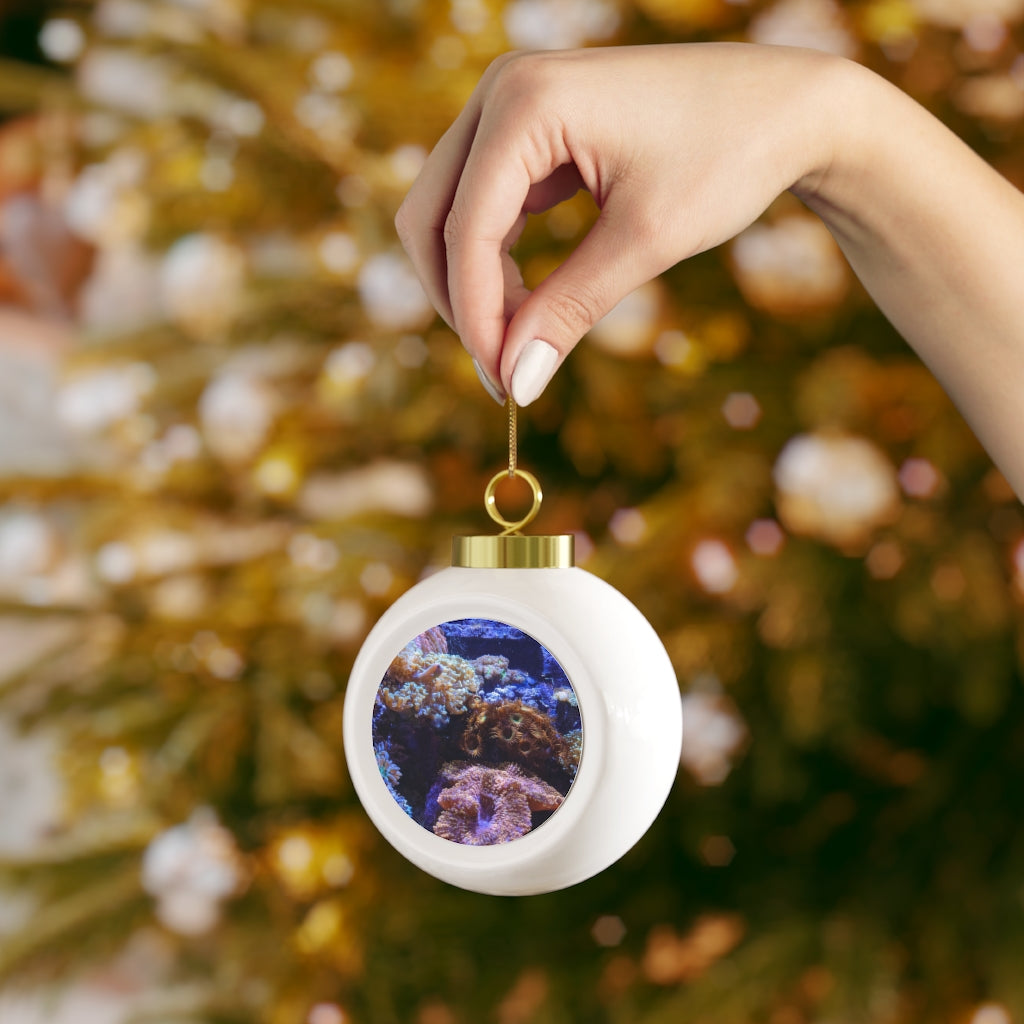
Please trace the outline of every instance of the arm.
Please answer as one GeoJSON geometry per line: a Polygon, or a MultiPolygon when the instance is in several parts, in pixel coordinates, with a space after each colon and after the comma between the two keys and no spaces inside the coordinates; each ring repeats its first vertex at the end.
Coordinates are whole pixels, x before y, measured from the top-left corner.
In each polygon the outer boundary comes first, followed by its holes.
{"type": "Polygon", "coordinates": [[[508,389],[521,405],[534,400],[583,334],[628,292],[683,259],[722,243],[744,229],[783,191],[790,189],[824,220],[876,302],[942,382],[1019,495],[1024,495],[1024,416],[1017,412],[1024,385],[1024,198],[927,112],[889,84],[857,65],[814,51],[735,44],[699,44],[505,55],[489,68],[461,115],[438,144],[401,208],[395,224],[430,296],[472,355],[497,398],[508,389]],[[575,253],[530,294],[508,252],[529,213],[549,208],[583,187],[592,193],[602,213],[575,253]]]}
{"type": "Polygon", "coordinates": [[[817,179],[793,189],[827,224],[853,268],[882,311],[932,370],[1020,497],[1024,497],[1024,196],[927,112],[883,80],[851,64],[848,128],[829,169],[817,179]]]}

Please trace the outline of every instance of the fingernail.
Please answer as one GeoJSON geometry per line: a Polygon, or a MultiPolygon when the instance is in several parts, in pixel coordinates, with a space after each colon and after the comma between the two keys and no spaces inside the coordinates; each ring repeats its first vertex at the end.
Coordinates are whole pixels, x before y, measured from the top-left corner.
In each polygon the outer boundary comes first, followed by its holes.
{"type": "Polygon", "coordinates": [[[503,390],[496,385],[483,370],[478,361],[474,358],[472,362],[480,382],[488,394],[494,401],[500,405],[504,405],[505,401],[505,396],[503,390]]]}
{"type": "Polygon", "coordinates": [[[538,398],[552,378],[559,359],[559,353],[554,347],[540,339],[533,339],[525,346],[516,363],[511,380],[511,393],[517,405],[526,406],[538,398]]]}

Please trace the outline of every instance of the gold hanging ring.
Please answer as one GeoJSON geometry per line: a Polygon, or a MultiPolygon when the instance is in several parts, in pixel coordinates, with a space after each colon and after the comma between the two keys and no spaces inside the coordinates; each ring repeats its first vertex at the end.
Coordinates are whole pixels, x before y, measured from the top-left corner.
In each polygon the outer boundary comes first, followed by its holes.
{"type": "Polygon", "coordinates": [[[485,507],[489,516],[499,525],[503,527],[503,536],[516,533],[531,522],[539,511],[543,497],[540,483],[534,475],[517,467],[511,470],[503,469],[494,475],[486,487],[484,497],[485,507]],[[498,483],[511,477],[519,477],[527,483],[533,493],[533,503],[528,512],[519,520],[511,521],[504,518],[498,510],[495,493],[498,483]]]}

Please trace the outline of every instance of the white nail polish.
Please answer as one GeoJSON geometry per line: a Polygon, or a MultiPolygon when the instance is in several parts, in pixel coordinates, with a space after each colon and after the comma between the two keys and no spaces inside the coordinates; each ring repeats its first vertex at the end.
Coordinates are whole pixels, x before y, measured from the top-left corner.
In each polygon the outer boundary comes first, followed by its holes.
{"type": "Polygon", "coordinates": [[[494,401],[500,405],[504,405],[505,401],[505,397],[503,392],[489,377],[483,370],[478,361],[474,358],[472,362],[480,382],[488,394],[494,401]]]}
{"type": "Polygon", "coordinates": [[[517,405],[523,406],[529,405],[543,392],[553,375],[559,360],[559,353],[554,347],[540,339],[533,339],[525,346],[518,359],[512,375],[511,386],[512,395],[517,405]]]}

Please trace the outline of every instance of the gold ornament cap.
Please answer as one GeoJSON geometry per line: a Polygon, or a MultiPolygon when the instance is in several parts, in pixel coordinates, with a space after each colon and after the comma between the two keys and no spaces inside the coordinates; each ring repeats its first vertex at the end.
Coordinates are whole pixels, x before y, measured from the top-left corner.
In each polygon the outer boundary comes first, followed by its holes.
{"type": "Polygon", "coordinates": [[[508,471],[502,470],[491,479],[485,491],[485,506],[490,517],[504,529],[501,534],[494,536],[455,536],[452,541],[452,563],[454,567],[477,568],[574,568],[574,536],[570,534],[562,535],[521,535],[518,531],[533,520],[540,508],[542,497],[539,481],[530,473],[517,467],[513,463],[508,471]],[[533,491],[533,502],[529,511],[519,521],[511,521],[504,518],[497,509],[495,491],[502,479],[522,478],[533,491]]]}
{"type": "Polygon", "coordinates": [[[452,538],[452,565],[456,567],[477,568],[574,568],[574,535],[539,535],[457,536],[452,538]]]}

